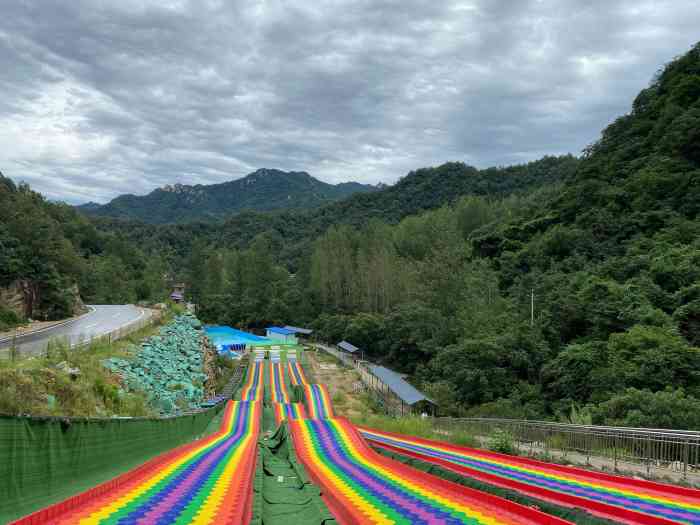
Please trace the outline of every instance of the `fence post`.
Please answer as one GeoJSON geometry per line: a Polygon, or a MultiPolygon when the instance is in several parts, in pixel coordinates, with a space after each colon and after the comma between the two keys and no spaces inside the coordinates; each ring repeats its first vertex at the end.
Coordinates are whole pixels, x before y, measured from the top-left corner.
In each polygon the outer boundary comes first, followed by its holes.
{"type": "Polygon", "coordinates": [[[689,459],[689,452],[690,444],[689,440],[686,440],[684,444],[684,449],[683,470],[683,479],[687,481],[687,474],[689,459]]]}
{"type": "Polygon", "coordinates": [[[647,437],[646,468],[647,475],[651,474],[650,473],[651,463],[651,436],[650,432],[647,436],[647,437]]]}
{"type": "Polygon", "coordinates": [[[590,465],[590,458],[592,450],[593,442],[593,435],[589,432],[588,432],[585,438],[586,448],[586,465],[590,465]]]}
{"type": "Polygon", "coordinates": [[[618,435],[616,431],[613,436],[613,447],[614,467],[614,471],[617,472],[618,468],[618,460],[617,445],[618,435]]]}

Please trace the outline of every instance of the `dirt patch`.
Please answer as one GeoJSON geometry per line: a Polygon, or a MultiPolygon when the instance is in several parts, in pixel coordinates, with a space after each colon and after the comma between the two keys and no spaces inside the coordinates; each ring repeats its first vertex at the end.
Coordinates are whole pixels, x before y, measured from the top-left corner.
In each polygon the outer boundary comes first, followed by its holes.
{"type": "Polygon", "coordinates": [[[332,400],[335,414],[349,418],[368,412],[368,408],[361,397],[361,380],[358,372],[345,367],[333,357],[323,352],[318,352],[310,350],[305,353],[315,381],[326,385],[332,400]]]}

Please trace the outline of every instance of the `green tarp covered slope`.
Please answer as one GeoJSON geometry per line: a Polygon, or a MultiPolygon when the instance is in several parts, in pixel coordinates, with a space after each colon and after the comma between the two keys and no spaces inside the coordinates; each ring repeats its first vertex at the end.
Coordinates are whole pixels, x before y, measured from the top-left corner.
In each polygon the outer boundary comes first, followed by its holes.
{"type": "Polygon", "coordinates": [[[214,419],[221,413],[222,404],[215,408],[196,414],[165,419],[147,419],[71,420],[10,417],[0,417],[0,523],[5,523],[95,486],[135,467],[159,454],[216,430],[217,425],[214,419]]]}
{"type": "Polygon", "coordinates": [[[254,486],[254,505],[251,525],[333,525],[337,523],[321,498],[320,489],[310,481],[303,467],[297,460],[285,422],[283,423],[272,436],[262,438],[259,442],[259,458],[254,486]]]}
{"type": "Polygon", "coordinates": [[[208,378],[204,371],[203,340],[204,336],[200,322],[196,317],[186,314],[177,317],[161,329],[158,335],[147,338],[131,360],[116,358],[105,359],[103,365],[122,378],[123,385],[128,390],[138,390],[146,392],[153,407],[166,415],[178,413],[178,411],[198,408],[204,400],[204,385],[208,378]]]}

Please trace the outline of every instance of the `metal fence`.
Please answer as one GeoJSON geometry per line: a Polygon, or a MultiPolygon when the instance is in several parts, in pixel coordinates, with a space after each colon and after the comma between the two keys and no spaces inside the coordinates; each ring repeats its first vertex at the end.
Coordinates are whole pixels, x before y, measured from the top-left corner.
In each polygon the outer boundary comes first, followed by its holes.
{"type": "Polygon", "coordinates": [[[690,431],[578,425],[535,421],[488,418],[458,418],[440,417],[433,420],[436,427],[444,432],[462,431],[473,435],[486,444],[497,435],[510,439],[521,454],[544,456],[556,456],[600,467],[608,465],[615,470],[631,469],[649,476],[671,475],[685,479],[700,477],[700,432],[690,431]]]}

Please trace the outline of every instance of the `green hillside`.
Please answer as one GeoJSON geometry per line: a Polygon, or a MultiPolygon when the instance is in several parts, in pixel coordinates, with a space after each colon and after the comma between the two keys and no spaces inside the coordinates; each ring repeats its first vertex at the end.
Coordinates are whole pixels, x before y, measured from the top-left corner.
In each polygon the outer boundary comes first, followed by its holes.
{"type": "Polygon", "coordinates": [[[111,233],[98,232],[91,222],[68,205],[51,203],[24,184],[17,185],[0,173],[0,330],[14,326],[28,318],[39,320],[60,319],[82,311],[82,303],[126,303],[144,299],[162,300],[167,294],[164,277],[168,270],[164,259],[155,255],[147,258],[142,250],[111,233]]]}
{"type": "Polygon", "coordinates": [[[90,203],[77,207],[83,212],[90,215],[139,220],[150,224],[177,223],[198,220],[212,220],[246,210],[267,211],[281,209],[298,209],[311,208],[358,193],[376,191],[376,187],[352,182],[333,185],[322,182],[303,172],[287,172],[271,169],[260,169],[240,179],[219,184],[194,186],[178,184],[157,189],[145,196],[122,195],[103,205],[90,203]]]}
{"type": "Polygon", "coordinates": [[[480,170],[455,162],[432,168],[425,168],[411,172],[393,185],[374,192],[353,195],[345,199],[311,210],[277,211],[268,213],[245,211],[218,223],[200,221],[187,224],[153,226],[142,222],[107,218],[96,219],[96,226],[105,231],[118,232],[135,243],[183,258],[188,256],[196,239],[201,240],[212,247],[247,248],[257,236],[264,234],[287,268],[295,270],[315,239],[333,225],[350,225],[358,227],[377,220],[393,224],[408,216],[449,204],[466,195],[503,196],[556,184],[572,175],[579,161],[571,156],[557,157],[546,157],[538,161],[518,166],[480,170]]]}

